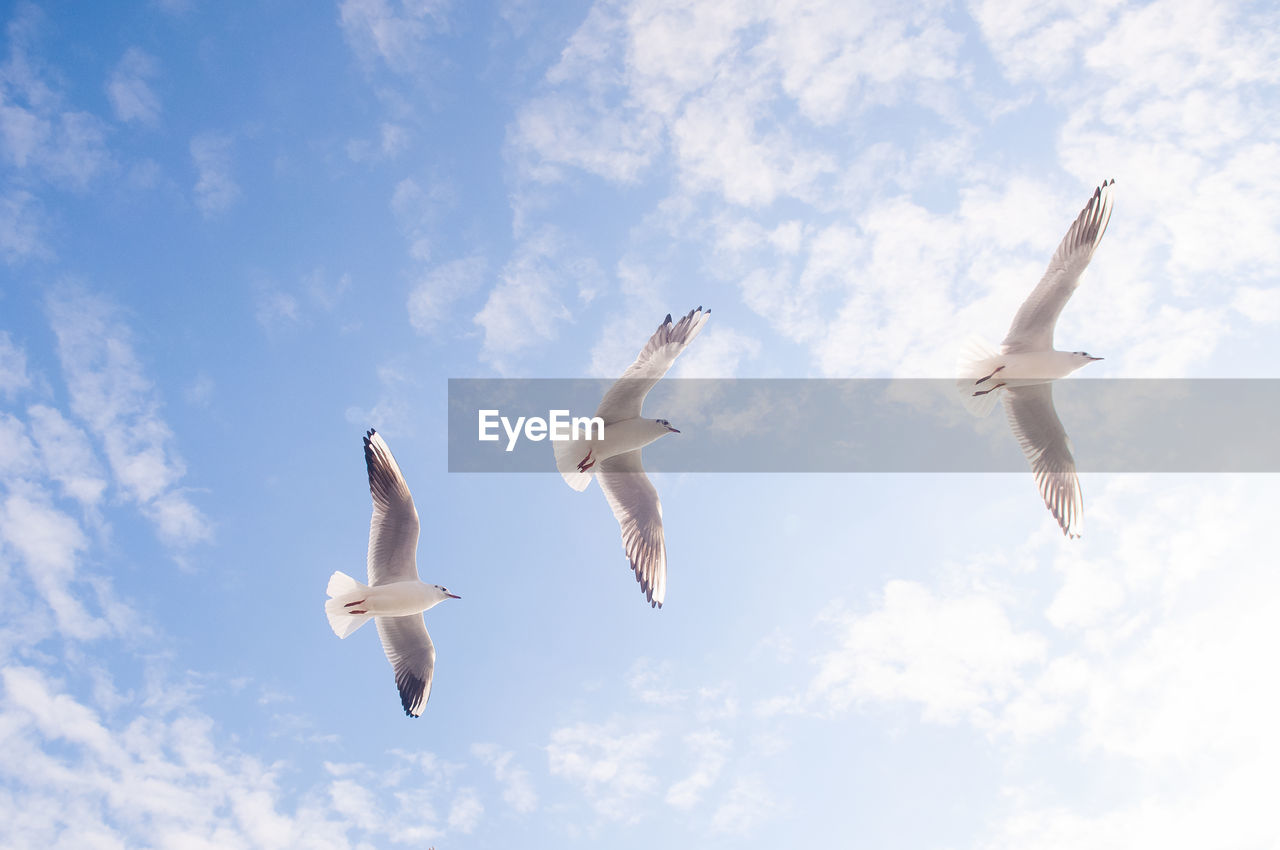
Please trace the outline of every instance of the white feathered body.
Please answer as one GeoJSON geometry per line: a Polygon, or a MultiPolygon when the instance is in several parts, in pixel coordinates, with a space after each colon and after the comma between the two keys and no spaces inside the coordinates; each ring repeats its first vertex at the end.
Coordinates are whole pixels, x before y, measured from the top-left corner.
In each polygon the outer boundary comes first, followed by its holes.
{"type": "Polygon", "coordinates": [[[668,427],[652,419],[634,418],[604,425],[604,436],[553,442],[558,470],[570,486],[579,491],[587,487],[600,462],[621,454],[642,448],[671,432],[668,427]],[[579,470],[579,465],[587,466],[586,470],[579,470]]]}
{"type": "Polygon", "coordinates": [[[1091,358],[1080,353],[1051,350],[999,354],[985,359],[971,367],[980,371],[974,379],[999,371],[991,381],[1009,386],[1024,386],[1048,382],[1065,377],[1090,362],[1091,358]]]}
{"type": "Polygon", "coordinates": [[[439,604],[445,597],[436,586],[413,580],[370,586],[360,582],[339,570],[331,576],[327,591],[330,597],[325,604],[326,615],[336,635],[344,639],[373,617],[395,617],[419,614],[439,604]]]}
{"type": "Polygon", "coordinates": [[[403,616],[422,613],[440,603],[444,598],[434,586],[418,581],[405,581],[375,586],[360,585],[356,588],[342,593],[327,602],[325,607],[334,606],[341,607],[349,603],[358,602],[357,608],[375,616],[403,616]]]}

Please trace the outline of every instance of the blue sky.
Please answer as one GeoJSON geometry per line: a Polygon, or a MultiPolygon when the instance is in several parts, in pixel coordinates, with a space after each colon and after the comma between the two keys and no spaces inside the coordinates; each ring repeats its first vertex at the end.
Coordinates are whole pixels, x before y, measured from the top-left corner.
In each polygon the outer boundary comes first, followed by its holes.
{"type": "Polygon", "coordinates": [[[1266,3],[722,2],[477,3],[383,0],[249,4],[159,0],[86,12],[72,4],[4,4],[0,93],[0,845],[19,847],[829,847],[1010,848],[1270,846],[1280,693],[1267,675],[1280,632],[1280,579],[1274,568],[1275,476],[1084,475],[1085,537],[1064,541],[1027,475],[659,475],[670,565],[667,606],[653,612],[635,588],[606,501],[546,475],[451,475],[446,471],[446,379],[466,377],[609,377],[621,372],[665,314],[711,305],[714,317],[672,373],[684,377],[948,377],[965,336],[999,339],[1077,211],[1104,177],[1118,180],[1112,225],[1058,328],[1058,345],[1106,356],[1086,377],[1276,377],[1280,203],[1278,16],[1266,3]],[[338,642],[321,613],[330,572],[363,573],[370,506],[359,436],[370,426],[383,432],[411,484],[422,520],[421,574],[463,596],[427,614],[439,655],[433,695],[421,720],[405,719],[372,631],[338,642]]]}

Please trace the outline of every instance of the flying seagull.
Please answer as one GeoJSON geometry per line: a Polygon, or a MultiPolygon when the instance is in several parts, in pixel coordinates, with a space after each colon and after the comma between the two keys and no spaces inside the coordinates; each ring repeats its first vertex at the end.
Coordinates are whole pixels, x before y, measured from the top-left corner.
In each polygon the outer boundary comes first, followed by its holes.
{"type": "Polygon", "coordinates": [[[669,369],[677,357],[699,333],[711,314],[700,306],[674,323],[669,313],[624,375],[607,391],[594,415],[604,421],[603,437],[554,441],[557,468],[571,488],[582,492],[594,476],[599,478],[600,486],[620,526],[624,550],[646,599],[654,607],[662,607],[666,589],[666,560],[661,507],[657,492],[642,468],[641,448],[676,430],[666,419],[646,419],[640,417],[644,397],[669,369]]]}
{"type": "Polygon", "coordinates": [[[1009,424],[1031,466],[1041,496],[1066,536],[1079,537],[1083,516],[1083,501],[1069,439],[1053,405],[1051,381],[1062,378],[1092,361],[1101,360],[1082,351],[1059,351],[1053,348],[1054,328],[1062,309],[1075,290],[1106,229],[1112,212],[1114,180],[1107,180],[1097,188],[1064,237],[1037,287],[1020,307],[998,353],[979,342],[972,342],[961,362],[958,383],[968,409],[979,417],[988,413],[1002,389],[1006,395],[1005,408],[1009,424]]]}
{"type": "Polygon", "coordinates": [[[420,582],[416,564],[416,551],[419,535],[419,520],[409,488],[386,442],[371,428],[364,439],[364,450],[373,505],[367,560],[368,586],[337,570],[328,582],[325,609],[331,627],[339,638],[345,638],[374,617],[386,656],[392,665],[403,708],[408,716],[420,717],[430,694],[436,652],[421,614],[447,598],[461,598],[441,586],[420,582]]]}

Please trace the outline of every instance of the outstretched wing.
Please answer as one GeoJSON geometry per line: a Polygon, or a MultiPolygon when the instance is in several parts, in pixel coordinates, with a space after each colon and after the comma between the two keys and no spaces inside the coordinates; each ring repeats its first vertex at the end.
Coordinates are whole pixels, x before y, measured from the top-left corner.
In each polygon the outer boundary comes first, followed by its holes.
{"type": "Polygon", "coordinates": [[[1019,309],[1003,342],[1005,352],[1052,350],[1054,329],[1062,309],[1078,285],[1080,276],[1090,261],[1106,229],[1112,210],[1114,180],[1108,180],[1098,187],[1061,242],[1040,282],[1019,309]]]}
{"type": "Polygon", "coordinates": [[[1040,495],[1065,534],[1072,538],[1080,536],[1083,519],[1083,500],[1069,439],[1054,407],[1051,383],[1006,388],[1005,404],[1009,424],[1031,467],[1040,495]]]}
{"type": "Polygon", "coordinates": [[[651,606],[661,607],[665,598],[666,566],[661,504],[655,488],[643,470],[640,449],[608,458],[600,463],[596,476],[620,527],[625,552],[636,577],[651,606]]]}
{"type": "Polygon", "coordinates": [[[606,425],[616,422],[639,417],[645,396],[670,368],[676,358],[697,335],[709,318],[710,310],[705,311],[700,307],[691,311],[674,324],[670,313],[642,350],[635,361],[606,393],[595,414],[603,419],[606,425]]]}
{"type": "Polygon", "coordinates": [[[419,535],[419,518],[406,482],[389,448],[380,435],[370,429],[364,439],[364,448],[373,505],[367,561],[368,577],[371,586],[418,579],[416,552],[419,535]]]}
{"type": "Polygon", "coordinates": [[[435,650],[420,613],[397,617],[376,617],[375,620],[385,653],[393,669],[403,708],[408,716],[420,716],[428,700],[432,682],[435,658],[435,650]]]}

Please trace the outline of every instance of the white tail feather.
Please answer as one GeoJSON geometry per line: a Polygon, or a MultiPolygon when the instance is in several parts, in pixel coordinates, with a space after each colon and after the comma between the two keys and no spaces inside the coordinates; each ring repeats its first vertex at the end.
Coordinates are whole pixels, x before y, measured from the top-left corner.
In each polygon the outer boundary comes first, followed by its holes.
{"type": "Polygon", "coordinates": [[[976,417],[984,417],[990,413],[1001,394],[998,389],[976,396],[975,392],[991,388],[999,383],[995,380],[987,381],[980,385],[975,382],[990,375],[1000,364],[1000,353],[976,337],[968,339],[957,361],[957,390],[967,410],[976,417]]]}
{"type": "Polygon", "coordinates": [[[352,613],[351,609],[346,607],[347,603],[359,600],[370,588],[340,571],[335,571],[330,578],[326,591],[331,598],[326,601],[325,610],[330,626],[339,638],[346,638],[366,622],[374,615],[352,613]]]}
{"type": "MultiPolygon", "coordinates": [[[[555,457],[557,468],[568,485],[576,491],[584,491],[591,481],[594,471],[590,470],[583,472],[577,468],[588,450],[586,442],[582,439],[551,441],[555,457]]],[[[575,434],[576,438],[581,435],[580,431],[575,434]]]]}

